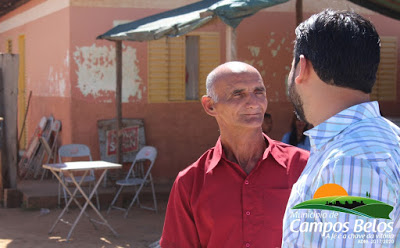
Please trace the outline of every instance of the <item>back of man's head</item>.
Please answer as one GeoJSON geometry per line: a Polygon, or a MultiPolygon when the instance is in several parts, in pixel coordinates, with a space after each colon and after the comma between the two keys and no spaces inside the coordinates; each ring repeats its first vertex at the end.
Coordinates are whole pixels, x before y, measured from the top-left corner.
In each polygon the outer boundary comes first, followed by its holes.
{"type": "Polygon", "coordinates": [[[313,67],[316,73],[321,80],[328,84],[359,90],[370,94],[376,79],[376,74],[380,60],[380,39],[373,25],[367,20],[354,12],[326,10],[312,16],[301,24],[296,29],[296,37],[294,49],[295,65],[299,62],[300,55],[304,55],[307,60],[311,61],[313,67]]]}

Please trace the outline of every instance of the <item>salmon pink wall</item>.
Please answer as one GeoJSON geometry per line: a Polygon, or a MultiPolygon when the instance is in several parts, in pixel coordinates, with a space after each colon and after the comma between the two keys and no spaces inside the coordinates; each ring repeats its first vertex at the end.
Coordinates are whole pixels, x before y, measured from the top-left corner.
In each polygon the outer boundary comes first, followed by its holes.
{"type": "MultiPolygon", "coordinates": [[[[178,172],[196,160],[201,154],[214,145],[218,137],[218,128],[214,119],[206,115],[201,106],[200,102],[180,103],[148,103],[147,94],[147,42],[123,42],[123,117],[144,119],[146,140],[147,144],[155,146],[159,153],[154,171],[154,177],[159,181],[172,181],[178,172]]],[[[111,9],[80,7],[71,7],[71,29],[75,31],[71,32],[71,52],[72,56],[71,67],[73,131],[72,138],[75,142],[87,142],[94,150],[94,156],[100,158],[97,131],[97,120],[115,118],[116,113],[115,104],[115,65],[112,61],[115,57],[114,42],[94,40],[97,36],[112,28],[115,20],[128,20],[137,19],[164,11],[139,9],[135,10],[122,8],[111,9]],[[92,88],[86,91],[82,84],[92,88]]],[[[225,25],[217,21],[196,31],[216,31],[221,32],[221,62],[224,61],[225,25]]]]}
{"type": "Polygon", "coordinates": [[[237,36],[238,58],[239,60],[248,62],[258,69],[263,77],[267,91],[268,105],[267,112],[272,114],[273,126],[270,136],[275,139],[280,140],[285,132],[289,131],[293,110],[292,106],[288,100],[286,90],[287,77],[291,67],[293,44],[294,35],[293,31],[295,27],[293,12],[260,12],[250,18],[244,19],[237,29],[237,36]]]}
{"type": "MultiPolygon", "coordinates": [[[[0,34],[0,39],[2,44],[11,37],[13,41],[13,52],[18,54],[18,38],[21,34],[25,36],[25,76],[26,87],[25,92],[19,92],[25,95],[26,101],[28,100],[29,92],[32,91],[32,95],[26,123],[28,142],[33,133],[41,117],[53,114],[56,119],[62,120],[63,129],[68,130],[70,126],[70,107],[69,50],[69,9],[67,8],[35,20],[19,27],[0,34]]],[[[69,143],[70,139],[68,132],[62,132],[61,137],[69,143]]]]}
{"type": "Polygon", "coordinates": [[[62,129],[67,131],[61,133],[61,137],[66,143],[71,141],[68,131],[70,129],[71,113],[70,107],[71,101],[70,86],[70,71],[69,66],[70,62],[69,47],[69,9],[65,8],[47,16],[26,24],[26,72],[27,94],[32,89],[32,94],[31,105],[29,111],[29,122],[28,137],[31,137],[37,124],[42,116],[48,116],[53,113],[54,117],[62,121],[62,129]]]}

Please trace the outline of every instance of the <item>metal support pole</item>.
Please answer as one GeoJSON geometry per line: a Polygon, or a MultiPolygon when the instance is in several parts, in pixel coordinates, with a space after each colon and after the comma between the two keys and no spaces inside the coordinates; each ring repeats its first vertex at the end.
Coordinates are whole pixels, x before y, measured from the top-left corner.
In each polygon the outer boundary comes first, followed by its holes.
{"type": "Polygon", "coordinates": [[[303,6],[302,2],[304,1],[301,0],[296,0],[296,28],[303,20],[303,6]]]}
{"type": "Polygon", "coordinates": [[[233,61],[237,60],[236,38],[236,31],[231,26],[227,25],[226,32],[226,61],[233,61]]]}
{"type": "Polygon", "coordinates": [[[116,96],[117,124],[117,138],[116,140],[117,144],[116,149],[117,147],[117,163],[121,164],[122,162],[122,140],[121,136],[122,122],[122,72],[122,41],[116,41],[116,96]]]}

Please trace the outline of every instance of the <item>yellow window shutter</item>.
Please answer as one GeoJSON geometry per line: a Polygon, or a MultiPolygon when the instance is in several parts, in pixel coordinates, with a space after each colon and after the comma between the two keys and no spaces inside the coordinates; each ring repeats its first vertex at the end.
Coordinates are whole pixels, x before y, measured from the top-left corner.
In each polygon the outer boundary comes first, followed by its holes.
{"type": "MultiPolygon", "coordinates": [[[[186,63],[185,59],[186,45],[186,36],[172,38],[166,38],[148,42],[148,90],[149,102],[154,103],[161,102],[186,101],[186,63]]],[[[206,90],[205,83],[208,73],[220,64],[220,42],[219,33],[214,32],[194,33],[199,36],[199,99],[206,94],[206,90]]]]}
{"type": "Polygon", "coordinates": [[[206,79],[208,74],[216,67],[220,64],[220,38],[219,33],[213,32],[206,32],[202,33],[199,33],[200,37],[199,44],[199,59],[200,57],[199,66],[199,99],[206,94],[206,79]]]}
{"type": "Polygon", "coordinates": [[[397,83],[397,37],[381,37],[381,52],[380,63],[377,74],[377,79],[371,94],[371,100],[391,101],[395,101],[397,97],[396,91],[397,91],[396,85],[397,83]]]}
{"type": "Polygon", "coordinates": [[[168,102],[168,59],[169,61],[167,39],[164,38],[159,40],[149,41],[148,44],[148,92],[149,102],[155,103],[158,102],[168,102]]]}
{"type": "Polygon", "coordinates": [[[6,53],[12,53],[12,49],[13,51],[12,46],[12,40],[10,39],[9,38],[6,42],[6,53]]]}
{"type": "Polygon", "coordinates": [[[168,38],[168,48],[169,52],[168,56],[169,60],[168,67],[168,101],[185,101],[185,82],[186,78],[185,67],[185,36],[180,36],[182,37],[168,38]]]}

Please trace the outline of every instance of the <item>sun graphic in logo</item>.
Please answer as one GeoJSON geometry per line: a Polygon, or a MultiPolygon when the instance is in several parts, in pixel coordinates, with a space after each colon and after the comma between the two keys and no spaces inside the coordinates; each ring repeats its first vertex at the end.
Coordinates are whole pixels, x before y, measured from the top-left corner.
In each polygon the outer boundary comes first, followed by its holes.
{"type": "Polygon", "coordinates": [[[392,219],[388,216],[393,209],[393,206],[383,202],[377,200],[371,199],[371,194],[368,192],[365,193],[366,197],[348,195],[347,191],[341,186],[336,184],[335,184],[325,184],[318,188],[314,194],[312,199],[302,202],[291,208],[294,209],[314,209],[327,210],[341,212],[365,217],[369,218],[373,218],[392,219]]]}
{"type": "Polygon", "coordinates": [[[335,196],[348,196],[348,194],[346,190],[341,186],[336,184],[324,184],[326,185],[322,185],[320,188],[319,187],[315,193],[314,192],[313,199],[315,199],[324,197],[335,196]]]}

